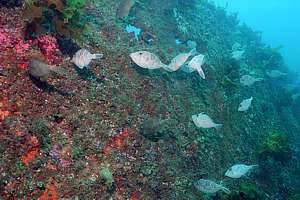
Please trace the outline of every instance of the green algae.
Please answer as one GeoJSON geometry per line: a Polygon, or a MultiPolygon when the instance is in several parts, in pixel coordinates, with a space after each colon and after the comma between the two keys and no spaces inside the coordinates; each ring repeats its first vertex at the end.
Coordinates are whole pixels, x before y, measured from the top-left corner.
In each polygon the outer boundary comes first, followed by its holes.
{"type": "Polygon", "coordinates": [[[41,150],[45,152],[49,152],[51,144],[51,131],[48,126],[48,122],[44,119],[40,118],[41,119],[36,119],[32,121],[32,123],[30,127],[31,132],[35,135],[36,135],[40,144],[41,150]]]}
{"type": "Polygon", "coordinates": [[[262,143],[258,150],[258,155],[262,157],[269,156],[277,160],[285,160],[288,158],[290,151],[289,143],[288,142],[288,138],[286,134],[286,133],[276,130],[271,130],[265,138],[262,143]]]}
{"type": "Polygon", "coordinates": [[[67,0],[66,3],[66,7],[63,11],[63,15],[65,20],[68,21],[72,20],[76,15],[80,15],[79,10],[84,7],[84,6],[86,2],[86,0],[67,0]]]}
{"type": "Polygon", "coordinates": [[[100,172],[100,176],[105,180],[105,184],[108,186],[111,186],[112,185],[114,181],[112,173],[110,169],[106,167],[105,167],[101,169],[100,172]]]}

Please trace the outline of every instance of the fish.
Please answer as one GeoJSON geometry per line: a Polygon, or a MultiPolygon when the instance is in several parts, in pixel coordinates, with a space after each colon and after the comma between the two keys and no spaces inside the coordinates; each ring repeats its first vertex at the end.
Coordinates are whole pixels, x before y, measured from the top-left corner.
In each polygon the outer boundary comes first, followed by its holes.
{"type": "Polygon", "coordinates": [[[29,74],[36,79],[40,80],[41,82],[45,82],[51,75],[56,74],[63,76],[65,76],[66,72],[61,68],[53,65],[49,65],[39,60],[34,59],[29,61],[28,70],[29,68],[29,74]]]}
{"type": "Polygon", "coordinates": [[[288,75],[286,74],[288,73],[284,73],[278,70],[271,70],[270,72],[266,72],[267,75],[271,78],[278,78],[284,76],[288,75]]]}
{"type": "Polygon", "coordinates": [[[154,54],[147,51],[136,51],[138,52],[131,53],[130,56],[134,63],[138,65],[140,67],[147,69],[153,69],[166,68],[167,66],[160,61],[159,57],[154,54]]]}
{"type": "Polygon", "coordinates": [[[203,70],[202,67],[204,60],[204,55],[200,54],[201,55],[198,55],[192,58],[190,62],[188,63],[188,67],[197,71],[202,78],[205,79],[205,75],[203,70]]]}
{"type": "Polygon", "coordinates": [[[235,50],[237,51],[233,51],[232,54],[232,58],[236,59],[234,60],[238,60],[242,59],[245,51],[243,50],[235,50]]]}
{"type": "Polygon", "coordinates": [[[197,52],[195,48],[190,51],[191,52],[185,53],[181,53],[177,55],[177,56],[172,59],[170,63],[165,70],[172,72],[176,71],[182,66],[183,66],[190,56],[196,54],[197,52]]]}
{"type": "Polygon", "coordinates": [[[248,173],[250,169],[254,168],[252,167],[256,167],[259,165],[250,165],[240,164],[236,164],[231,167],[226,171],[225,176],[232,178],[239,178],[248,173]]]}
{"type": "Polygon", "coordinates": [[[197,114],[193,115],[192,116],[192,120],[194,123],[198,128],[220,128],[224,125],[222,124],[218,124],[214,123],[212,119],[207,115],[202,112],[202,113],[197,114]]]}
{"type": "Polygon", "coordinates": [[[191,73],[195,71],[195,69],[189,67],[188,64],[185,64],[179,69],[185,72],[186,73],[191,73]]]}
{"type": "Polygon", "coordinates": [[[254,97],[250,97],[250,98],[243,100],[240,104],[238,108],[238,111],[243,112],[248,110],[251,105],[253,98],[254,97]]]}
{"type": "Polygon", "coordinates": [[[221,190],[228,194],[230,193],[230,190],[222,185],[215,182],[211,180],[203,179],[201,179],[195,182],[194,183],[195,188],[199,191],[208,194],[214,194],[221,190]]]}
{"type": "Polygon", "coordinates": [[[119,18],[123,18],[128,16],[132,7],[133,7],[136,2],[135,0],[123,0],[119,5],[117,11],[117,17],[119,18]]]}
{"type": "Polygon", "coordinates": [[[90,53],[87,49],[81,48],[83,49],[78,50],[75,54],[71,60],[78,68],[83,69],[83,68],[88,66],[93,59],[101,59],[103,56],[103,54],[97,53],[94,54],[90,53]]]}
{"type": "Polygon", "coordinates": [[[264,79],[262,78],[257,78],[253,77],[250,75],[243,75],[240,79],[240,83],[245,86],[250,86],[254,84],[254,83],[258,81],[262,81],[264,79]]]}

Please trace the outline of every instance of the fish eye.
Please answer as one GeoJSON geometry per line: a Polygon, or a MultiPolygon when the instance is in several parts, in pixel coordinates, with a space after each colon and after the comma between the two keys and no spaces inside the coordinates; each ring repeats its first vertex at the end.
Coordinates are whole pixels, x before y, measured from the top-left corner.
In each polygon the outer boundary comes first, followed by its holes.
{"type": "Polygon", "coordinates": [[[140,52],[139,55],[142,55],[142,52],[140,52]]]}

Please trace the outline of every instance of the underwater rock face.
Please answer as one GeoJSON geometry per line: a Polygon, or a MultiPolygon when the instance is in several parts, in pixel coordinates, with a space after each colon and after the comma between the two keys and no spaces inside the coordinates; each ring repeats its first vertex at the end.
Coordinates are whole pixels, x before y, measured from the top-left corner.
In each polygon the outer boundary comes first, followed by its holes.
{"type": "Polygon", "coordinates": [[[14,7],[18,7],[22,5],[22,0],[1,0],[0,2],[0,6],[2,6],[10,8],[14,7]]]}
{"type": "Polygon", "coordinates": [[[67,38],[63,36],[58,36],[57,38],[57,42],[59,46],[59,50],[60,50],[62,54],[72,56],[79,50],[80,50],[80,46],[74,42],[71,38],[67,38]]]}
{"type": "MultiPolygon", "coordinates": [[[[283,72],[288,71],[273,62],[278,56],[255,40],[256,36],[252,31],[236,25],[235,16],[226,16],[225,11],[215,7],[204,0],[139,0],[132,6],[124,20],[116,20],[116,10],[121,2],[131,2],[123,0],[114,1],[58,0],[33,0],[53,5],[41,5],[38,10],[47,9],[40,20],[32,21],[26,26],[27,21],[22,18],[21,9],[0,9],[0,124],[0,198],[49,199],[141,199],[260,199],[257,189],[262,188],[264,198],[267,193],[270,199],[284,199],[300,190],[300,183],[295,169],[299,164],[299,154],[291,151],[292,162],[278,161],[281,157],[273,155],[285,144],[274,137],[263,143],[264,153],[255,154],[255,150],[270,128],[277,126],[286,133],[293,149],[293,134],[300,132],[292,118],[284,117],[281,111],[290,112],[288,93],[283,93],[285,78],[275,81],[268,78],[266,72],[276,67],[283,72]],[[168,74],[163,63],[157,70],[147,70],[157,66],[152,64],[142,65],[146,70],[136,67],[130,57],[130,53],[144,51],[155,53],[161,62],[167,64],[176,56],[197,47],[198,54],[190,56],[177,71],[168,74]],[[225,178],[224,171],[236,161],[261,165],[258,171],[241,181],[225,178]],[[69,61],[80,48],[74,41],[92,53],[100,52],[106,55],[105,59],[90,65],[91,69],[85,67],[81,70],[69,61]],[[225,124],[224,128],[218,130],[197,128],[191,119],[192,115],[202,111],[209,114],[215,122],[225,124]],[[251,96],[255,99],[255,106],[251,107],[251,113],[243,114],[237,112],[238,100],[251,96]],[[54,77],[49,65],[56,60],[55,64],[66,69],[68,75],[61,79],[54,77]],[[248,51],[240,62],[230,58],[230,51],[243,50],[240,44],[231,45],[237,40],[248,51]],[[140,35],[128,34],[123,30],[129,23],[141,28],[140,35]],[[250,74],[255,81],[265,80],[250,87],[251,77],[246,76],[243,83],[238,79],[244,74],[250,74]],[[39,83],[27,75],[30,70],[31,75],[45,81],[50,73],[49,84],[39,83]],[[68,23],[75,22],[86,26],[86,31],[79,31],[68,23]],[[15,53],[15,45],[31,44],[21,53],[15,53]],[[70,2],[60,10],[56,2],[70,2]],[[28,61],[38,59],[46,63],[31,63],[28,67],[28,61]],[[203,67],[206,77],[201,69],[204,53],[207,61],[203,67]],[[77,3],[88,2],[78,11],[77,3]],[[55,8],[56,12],[54,17],[48,12],[55,8]],[[239,189],[242,183],[254,183],[239,189]],[[71,8],[63,15],[64,8],[71,8]],[[207,197],[207,193],[217,196],[207,197]],[[21,30],[27,30],[24,36],[21,30]],[[193,63],[194,68],[187,67],[193,63]],[[186,74],[193,71],[198,73],[186,74]]],[[[294,95],[293,103],[300,123],[300,98],[294,95]]],[[[245,171],[233,168],[231,178],[241,176],[245,171]]],[[[28,12],[34,13],[33,7],[28,12]]]]}

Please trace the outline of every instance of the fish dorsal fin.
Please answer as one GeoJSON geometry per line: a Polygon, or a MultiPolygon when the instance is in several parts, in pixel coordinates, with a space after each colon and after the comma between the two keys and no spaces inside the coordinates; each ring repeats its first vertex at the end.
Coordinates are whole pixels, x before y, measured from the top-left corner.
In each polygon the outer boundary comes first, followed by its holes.
{"type": "Polygon", "coordinates": [[[205,79],[205,75],[203,70],[202,67],[200,67],[196,69],[201,78],[205,79]]]}
{"type": "Polygon", "coordinates": [[[198,53],[197,52],[196,48],[192,48],[194,49],[191,49],[189,53],[190,55],[194,55],[198,53]]]}

